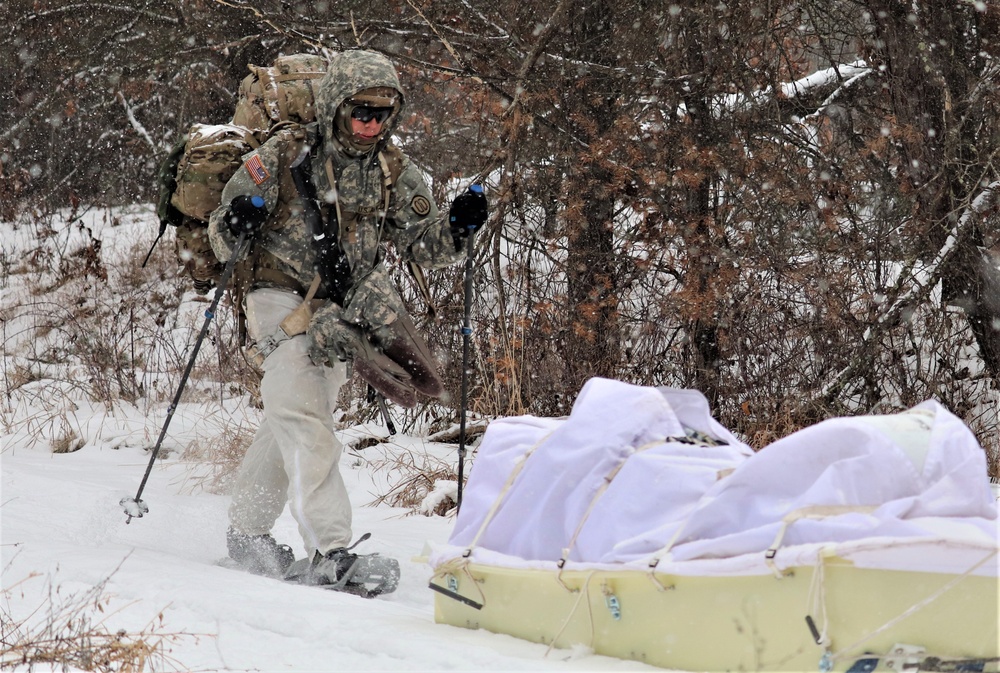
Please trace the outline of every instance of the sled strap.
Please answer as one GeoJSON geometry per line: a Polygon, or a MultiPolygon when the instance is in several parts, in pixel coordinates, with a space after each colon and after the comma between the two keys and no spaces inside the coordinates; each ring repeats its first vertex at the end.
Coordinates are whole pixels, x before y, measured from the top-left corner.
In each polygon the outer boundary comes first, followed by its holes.
{"type": "MultiPolygon", "coordinates": [[[[654,574],[659,562],[670,552],[673,547],[680,539],[694,513],[693,511],[679,526],[673,535],[664,547],[654,553],[649,559],[648,563],[649,573],[649,577],[654,584],[661,591],[674,588],[663,586],[656,578],[654,574]]],[[[685,443],[692,443],[692,438],[688,437],[680,438],[672,437],[665,440],[685,443]]],[[[717,474],[717,479],[721,479],[728,476],[732,473],[732,468],[725,470],[720,470],[717,474]]],[[[705,445],[710,446],[715,444],[707,444],[703,439],[698,439],[694,442],[705,445]]]]}
{"type": "Polygon", "coordinates": [[[785,576],[778,568],[774,560],[789,526],[802,519],[822,519],[852,513],[870,513],[878,508],[874,506],[856,506],[819,505],[801,508],[786,514],[783,518],[777,534],[772,544],[765,552],[765,562],[778,579],[785,576]]]}
{"type": "Polygon", "coordinates": [[[578,591],[578,595],[574,604],[559,630],[553,637],[545,654],[546,657],[551,653],[556,643],[563,633],[571,621],[582,601],[586,600],[588,608],[588,613],[590,620],[591,639],[590,644],[591,649],[593,649],[595,636],[593,614],[590,607],[590,583],[597,571],[591,571],[585,579],[583,585],[578,591]]]}
{"type": "Polygon", "coordinates": [[[624,457],[604,478],[603,482],[596,492],[587,509],[581,518],[573,534],[566,547],[562,549],[562,555],[557,564],[560,575],[577,540],[585,524],[595,507],[599,499],[603,496],[610,486],[612,481],[619,473],[629,458],[639,453],[655,447],[661,446],[672,440],[668,438],[648,443],[636,449],[624,457]]]}
{"type": "Polygon", "coordinates": [[[807,608],[805,619],[807,625],[816,644],[826,647],[829,643],[827,632],[829,622],[827,612],[825,566],[826,548],[820,548],[817,552],[807,599],[807,608]],[[812,615],[818,613],[821,617],[823,626],[822,631],[818,629],[812,615]]]}
{"type": "Polygon", "coordinates": [[[833,654],[831,660],[835,662],[847,657],[849,653],[858,649],[865,643],[879,635],[933,602],[983,565],[995,559],[998,553],[998,548],[993,550],[961,574],[955,577],[946,584],[922,600],[917,602],[907,609],[881,626],[873,630],[854,643],[833,654]]]}
{"type": "Polygon", "coordinates": [[[493,519],[498,511],[503,500],[517,478],[531,454],[549,438],[553,434],[554,430],[540,439],[537,443],[527,450],[512,470],[508,478],[482,523],[478,532],[472,541],[462,554],[463,558],[468,559],[484,533],[486,529],[493,519]]]}
{"type": "Polygon", "coordinates": [[[460,559],[452,559],[434,568],[434,572],[429,583],[429,588],[462,603],[479,610],[485,605],[486,599],[481,587],[469,570],[469,560],[464,557],[460,559]],[[481,602],[477,602],[457,592],[457,584],[452,586],[450,582],[448,589],[435,583],[435,579],[450,577],[460,572],[469,578],[471,585],[478,591],[481,602]]]}

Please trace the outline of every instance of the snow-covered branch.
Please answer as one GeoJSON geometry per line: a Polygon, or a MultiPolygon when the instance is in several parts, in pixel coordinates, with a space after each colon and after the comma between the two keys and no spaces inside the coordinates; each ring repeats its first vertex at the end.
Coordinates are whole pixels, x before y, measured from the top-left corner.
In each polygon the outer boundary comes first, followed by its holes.
{"type": "Polygon", "coordinates": [[[915,262],[910,264],[899,276],[895,290],[892,294],[895,298],[863,333],[861,342],[858,347],[858,356],[832,378],[813,397],[814,401],[839,391],[864,363],[863,354],[887,326],[896,324],[906,309],[924,299],[940,280],[945,262],[957,251],[959,242],[975,220],[995,204],[1000,193],[1000,181],[994,181],[973,198],[963,213],[957,220],[944,243],[932,259],[923,266],[918,273],[914,272],[915,262]],[[909,288],[903,289],[904,284],[909,284],[909,288]],[[922,283],[918,276],[925,279],[922,283]]]}
{"type": "Polygon", "coordinates": [[[780,84],[777,89],[768,87],[752,94],[732,94],[720,98],[713,107],[717,114],[746,112],[776,101],[786,101],[800,99],[807,96],[823,95],[825,99],[820,108],[826,107],[840,96],[842,92],[870,73],[872,69],[862,60],[849,64],[838,64],[791,82],[780,84]],[[830,93],[826,93],[832,87],[837,87],[830,93]]]}
{"type": "Polygon", "coordinates": [[[159,149],[148,132],[135,116],[131,107],[121,92],[118,92],[117,96],[122,103],[131,126],[147,143],[154,152],[159,149]]]}

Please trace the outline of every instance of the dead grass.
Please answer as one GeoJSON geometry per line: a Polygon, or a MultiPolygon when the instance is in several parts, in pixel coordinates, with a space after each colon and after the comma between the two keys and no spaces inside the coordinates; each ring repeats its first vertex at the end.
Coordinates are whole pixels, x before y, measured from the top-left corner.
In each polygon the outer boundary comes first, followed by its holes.
{"type": "MultiPolygon", "coordinates": [[[[183,638],[196,638],[193,634],[166,632],[162,612],[141,630],[112,629],[107,623],[118,611],[111,611],[111,601],[105,591],[110,577],[86,591],[66,595],[50,586],[44,599],[26,618],[16,619],[0,604],[0,669],[53,670],[76,670],[123,673],[139,673],[143,671],[181,671],[190,670],[170,656],[170,646],[183,638]]],[[[23,592],[25,583],[39,579],[40,575],[33,574],[1,592],[4,606],[15,592],[23,592]]]]}
{"type": "Polygon", "coordinates": [[[84,441],[74,429],[66,428],[52,443],[52,452],[58,454],[72,453],[82,448],[85,444],[85,439],[84,441]]]}
{"type": "Polygon", "coordinates": [[[254,436],[255,429],[240,424],[224,426],[219,435],[205,441],[195,441],[188,445],[181,455],[181,459],[191,463],[183,488],[189,493],[198,490],[216,494],[228,494],[241,462],[254,436]]]}
{"type": "Polygon", "coordinates": [[[1000,440],[994,436],[989,438],[983,444],[987,459],[987,467],[988,475],[993,483],[1000,483],[1000,440]]]}
{"type": "MultiPolygon", "coordinates": [[[[401,454],[373,462],[372,466],[375,471],[390,473],[401,473],[401,478],[385,493],[376,498],[369,506],[377,506],[385,504],[393,507],[409,509],[411,514],[421,512],[425,500],[434,490],[437,481],[457,481],[456,467],[449,461],[423,453],[407,452],[401,454]]],[[[429,516],[434,515],[444,516],[454,508],[455,504],[449,497],[438,502],[432,512],[422,512],[429,516]]]]}

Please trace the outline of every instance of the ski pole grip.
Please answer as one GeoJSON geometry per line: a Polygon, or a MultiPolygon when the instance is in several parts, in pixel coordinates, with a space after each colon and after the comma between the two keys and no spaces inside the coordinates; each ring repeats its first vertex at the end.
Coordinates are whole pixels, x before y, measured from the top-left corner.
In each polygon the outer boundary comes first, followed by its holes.
{"type": "MultiPolygon", "coordinates": [[[[468,188],[468,192],[477,196],[484,197],[484,189],[482,185],[478,183],[471,183],[468,188]]],[[[467,228],[470,234],[474,233],[477,229],[481,227],[483,223],[469,222],[467,228]]],[[[485,207],[484,209],[484,215],[485,213],[485,207]]]]}

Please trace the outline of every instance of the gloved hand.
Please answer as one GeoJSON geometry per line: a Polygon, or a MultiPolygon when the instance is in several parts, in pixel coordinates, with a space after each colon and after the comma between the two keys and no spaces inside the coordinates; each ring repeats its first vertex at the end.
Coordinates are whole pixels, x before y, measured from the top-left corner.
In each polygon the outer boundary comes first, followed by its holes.
{"type": "Polygon", "coordinates": [[[467,191],[456,197],[450,207],[449,218],[451,233],[456,245],[456,250],[460,249],[466,238],[484,225],[487,219],[488,203],[481,185],[477,184],[471,184],[467,191]]]}
{"type": "Polygon", "coordinates": [[[315,365],[320,366],[337,362],[351,362],[359,376],[392,401],[409,409],[416,404],[416,391],[411,384],[411,376],[405,369],[374,345],[361,328],[342,320],[339,306],[331,304],[317,311],[312,320],[308,332],[310,342],[309,357],[315,365]]]}
{"type": "Polygon", "coordinates": [[[445,393],[444,386],[435,371],[435,361],[429,349],[408,316],[399,316],[392,324],[383,327],[384,333],[378,337],[365,332],[361,327],[344,321],[341,308],[335,304],[330,304],[315,312],[308,330],[310,342],[309,355],[313,363],[320,366],[341,361],[352,362],[356,373],[386,398],[406,408],[416,406],[417,392],[437,399],[445,393]]]}
{"type": "Polygon", "coordinates": [[[236,237],[245,232],[251,237],[261,229],[268,216],[268,212],[263,198],[257,195],[239,195],[231,201],[226,217],[230,232],[236,237]]]}
{"type": "Polygon", "coordinates": [[[343,320],[341,308],[336,304],[331,303],[319,309],[313,316],[307,331],[310,342],[309,355],[315,365],[319,366],[337,361],[350,361],[362,347],[361,342],[365,337],[360,328],[343,320]]]}

